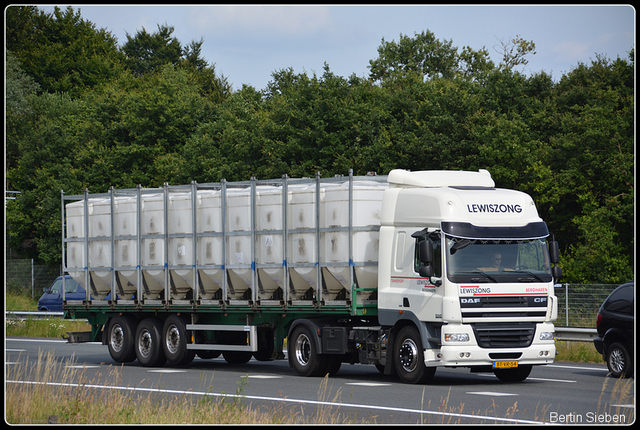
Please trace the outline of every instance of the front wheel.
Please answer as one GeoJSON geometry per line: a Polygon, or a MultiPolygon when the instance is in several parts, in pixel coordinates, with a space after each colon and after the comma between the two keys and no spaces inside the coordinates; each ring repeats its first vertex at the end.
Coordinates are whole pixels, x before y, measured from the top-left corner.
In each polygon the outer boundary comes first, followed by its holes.
{"type": "Polygon", "coordinates": [[[289,361],[299,375],[304,376],[323,376],[322,374],[327,368],[327,357],[323,355],[318,354],[313,332],[306,327],[301,325],[294,329],[291,337],[288,341],[288,351],[289,361]]]}
{"type": "Polygon", "coordinates": [[[408,326],[401,329],[396,340],[394,351],[394,359],[396,371],[402,382],[413,384],[426,382],[434,376],[436,369],[435,367],[426,367],[424,363],[424,352],[420,336],[418,330],[412,326],[408,326]]]}
{"type": "Polygon", "coordinates": [[[524,365],[516,368],[508,369],[498,369],[494,370],[494,374],[499,379],[504,382],[520,382],[526,379],[529,375],[532,369],[532,365],[524,365]]]}
{"type": "Polygon", "coordinates": [[[629,352],[623,344],[616,342],[610,345],[607,351],[607,365],[610,372],[611,376],[616,378],[623,377],[633,377],[633,364],[629,352]]]}

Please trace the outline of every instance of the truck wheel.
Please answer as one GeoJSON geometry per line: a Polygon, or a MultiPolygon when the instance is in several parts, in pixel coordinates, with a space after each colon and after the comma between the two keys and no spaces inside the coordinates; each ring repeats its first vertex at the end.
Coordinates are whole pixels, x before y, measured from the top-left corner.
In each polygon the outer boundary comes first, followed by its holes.
{"type": "Polygon", "coordinates": [[[499,379],[504,382],[520,382],[526,379],[529,375],[532,369],[532,365],[524,365],[516,368],[510,369],[504,369],[494,370],[494,374],[499,379]]]}
{"type": "Polygon", "coordinates": [[[424,353],[419,332],[414,326],[408,326],[401,329],[397,338],[394,349],[395,353],[394,360],[397,373],[402,382],[414,384],[425,382],[433,377],[436,367],[426,367],[424,363],[424,353]]]}
{"type": "Polygon", "coordinates": [[[119,363],[133,362],[136,358],[134,346],[135,342],[136,319],[128,315],[119,315],[111,318],[107,331],[107,336],[109,352],[113,360],[119,363]]]}
{"type": "Polygon", "coordinates": [[[319,354],[317,350],[313,332],[304,326],[300,325],[294,329],[291,337],[288,342],[288,350],[289,362],[299,375],[304,376],[320,376],[327,368],[327,357],[319,354]]]}
{"type": "Polygon", "coordinates": [[[139,362],[146,367],[159,367],[165,364],[166,360],[162,345],[162,335],[163,325],[162,321],[156,318],[147,318],[140,322],[136,330],[135,341],[135,352],[139,362]]]}
{"type": "Polygon", "coordinates": [[[217,358],[221,355],[221,351],[213,350],[198,350],[197,352],[196,350],[196,355],[202,359],[212,359],[217,358]]]}
{"type": "Polygon", "coordinates": [[[191,350],[187,349],[187,345],[190,333],[186,328],[186,323],[184,319],[176,315],[172,315],[164,322],[163,333],[163,350],[169,364],[176,366],[189,364],[195,356],[195,350],[191,350]]]}
{"type": "Polygon", "coordinates": [[[226,351],[222,353],[223,357],[228,364],[244,364],[251,360],[253,354],[251,352],[237,351],[226,351]]]}
{"type": "Polygon", "coordinates": [[[622,376],[625,377],[633,377],[633,364],[629,352],[623,344],[616,342],[610,345],[607,350],[607,365],[612,377],[618,378],[622,376]]]}

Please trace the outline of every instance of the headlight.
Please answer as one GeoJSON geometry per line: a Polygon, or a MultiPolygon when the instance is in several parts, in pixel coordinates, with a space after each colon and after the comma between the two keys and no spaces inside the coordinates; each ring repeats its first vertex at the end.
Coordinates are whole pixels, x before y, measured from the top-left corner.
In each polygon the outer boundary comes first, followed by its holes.
{"type": "Polygon", "coordinates": [[[444,338],[445,342],[468,342],[469,340],[469,335],[466,333],[452,333],[448,334],[445,334],[444,338]]]}
{"type": "Polygon", "coordinates": [[[553,340],[554,338],[554,332],[541,332],[540,335],[540,340],[553,340]]]}

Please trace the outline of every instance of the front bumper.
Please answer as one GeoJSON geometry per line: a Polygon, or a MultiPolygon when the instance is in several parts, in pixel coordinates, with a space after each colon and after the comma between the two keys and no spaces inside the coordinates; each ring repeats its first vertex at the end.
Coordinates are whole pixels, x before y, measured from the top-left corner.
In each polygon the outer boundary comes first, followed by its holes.
{"type": "Polygon", "coordinates": [[[533,340],[529,346],[501,348],[497,347],[491,348],[482,348],[477,344],[470,325],[459,325],[455,327],[446,327],[448,332],[469,330],[469,342],[443,342],[440,350],[425,350],[425,365],[429,367],[491,367],[497,361],[517,361],[519,365],[541,365],[553,363],[556,353],[555,340],[540,340],[540,332],[553,332],[553,324],[543,323],[537,325],[533,340]]]}

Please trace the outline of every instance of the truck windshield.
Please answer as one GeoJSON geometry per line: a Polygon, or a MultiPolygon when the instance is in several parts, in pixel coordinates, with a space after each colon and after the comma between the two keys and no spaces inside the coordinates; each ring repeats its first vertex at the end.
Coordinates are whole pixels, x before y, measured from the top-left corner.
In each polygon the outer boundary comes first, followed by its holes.
{"type": "Polygon", "coordinates": [[[453,282],[495,282],[499,283],[510,282],[548,282],[552,280],[548,250],[544,238],[520,240],[505,240],[465,239],[446,236],[446,269],[448,279],[453,282]]]}

